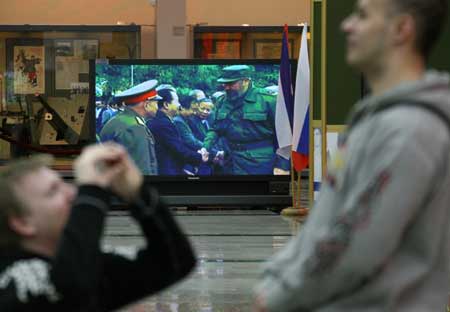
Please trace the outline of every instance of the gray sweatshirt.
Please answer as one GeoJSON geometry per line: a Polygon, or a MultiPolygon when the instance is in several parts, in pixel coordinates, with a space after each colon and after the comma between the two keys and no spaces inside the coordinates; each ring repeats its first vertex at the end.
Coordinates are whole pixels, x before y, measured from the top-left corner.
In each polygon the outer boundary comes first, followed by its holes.
{"type": "Polygon", "coordinates": [[[269,311],[372,312],[378,311],[433,312],[444,311],[449,293],[450,204],[450,135],[446,124],[440,117],[426,109],[408,105],[408,101],[424,101],[450,115],[449,76],[431,71],[420,81],[405,83],[379,96],[371,96],[357,104],[350,118],[348,130],[336,156],[329,161],[328,170],[320,195],[299,235],[295,237],[265,265],[263,281],[256,287],[255,292],[264,295],[269,311]],[[392,101],[406,104],[375,112],[380,106],[392,101]]]}

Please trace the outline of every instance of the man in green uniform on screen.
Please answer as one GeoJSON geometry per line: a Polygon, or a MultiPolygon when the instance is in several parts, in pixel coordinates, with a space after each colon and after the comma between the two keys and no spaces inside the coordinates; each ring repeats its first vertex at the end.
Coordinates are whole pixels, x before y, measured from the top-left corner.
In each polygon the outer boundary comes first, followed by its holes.
{"type": "Polygon", "coordinates": [[[120,93],[115,96],[115,101],[124,103],[125,109],[106,123],[100,133],[100,142],[113,141],[123,145],[144,175],[154,175],[158,174],[158,168],[155,150],[155,141],[151,131],[146,127],[145,118],[155,117],[156,111],[154,108],[159,97],[156,90],[157,80],[148,80],[120,93]]]}
{"type": "Polygon", "coordinates": [[[224,174],[250,174],[259,175],[284,174],[288,173],[289,163],[275,154],[275,115],[276,97],[264,90],[254,86],[250,76],[252,68],[246,65],[233,65],[222,68],[222,76],[216,81],[222,84],[225,94],[217,99],[216,108],[214,115],[214,125],[208,132],[204,141],[203,150],[209,152],[214,144],[219,139],[225,146],[224,151],[218,151],[214,157],[215,161],[224,159],[224,174]]]}

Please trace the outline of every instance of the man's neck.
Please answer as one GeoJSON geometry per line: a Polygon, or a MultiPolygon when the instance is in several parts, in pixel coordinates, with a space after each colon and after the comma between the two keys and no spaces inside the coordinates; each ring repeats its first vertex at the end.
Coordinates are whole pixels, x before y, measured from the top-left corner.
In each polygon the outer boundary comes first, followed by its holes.
{"type": "Polygon", "coordinates": [[[165,115],[171,120],[172,120],[174,116],[171,116],[167,110],[163,109],[161,109],[161,112],[165,115]]]}
{"type": "Polygon", "coordinates": [[[55,253],[55,248],[53,248],[44,244],[39,243],[35,241],[24,241],[26,242],[22,242],[21,246],[26,250],[33,253],[48,257],[49,258],[53,257],[55,253]]]}
{"type": "Polygon", "coordinates": [[[369,71],[366,74],[366,78],[374,95],[379,95],[403,83],[416,81],[421,79],[425,72],[425,63],[422,57],[416,55],[402,56],[400,52],[397,57],[393,57],[382,67],[377,70],[369,71]]]}
{"type": "Polygon", "coordinates": [[[137,114],[142,117],[145,117],[145,113],[146,113],[145,109],[140,105],[136,105],[134,106],[129,106],[128,108],[133,111],[137,114]]]}

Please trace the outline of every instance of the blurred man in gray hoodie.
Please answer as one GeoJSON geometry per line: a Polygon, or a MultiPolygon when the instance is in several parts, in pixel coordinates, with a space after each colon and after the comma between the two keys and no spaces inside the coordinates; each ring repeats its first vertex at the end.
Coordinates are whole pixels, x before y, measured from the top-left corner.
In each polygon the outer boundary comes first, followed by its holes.
{"type": "Polygon", "coordinates": [[[450,207],[450,134],[449,127],[450,105],[449,75],[426,70],[426,62],[431,49],[443,28],[448,10],[448,0],[358,0],[354,11],[341,25],[347,37],[347,63],[364,73],[372,93],[356,105],[349,118],[348,127],[336,156],[329,163],[329,171],[318,199],[301,232],[265,265],[263,281],[256,287],[255,311],[296,311],[345,312],[406,311],[429,312],[444,311],[449,291],[450,207]]]}

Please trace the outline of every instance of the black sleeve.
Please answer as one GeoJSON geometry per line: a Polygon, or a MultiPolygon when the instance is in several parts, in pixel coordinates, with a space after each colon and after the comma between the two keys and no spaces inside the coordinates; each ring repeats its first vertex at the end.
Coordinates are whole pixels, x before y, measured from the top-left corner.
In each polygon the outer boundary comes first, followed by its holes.
{"type": "Polygon", "coordinates": [[[55,285],[57,291],[66,302],[73,300],[77,302],[83,299],[88,300],[95,291],[95,287],[98,285],[99,265],[101,258],[99,251],[100,240],[103,232],[105,214],[109,210],[110,193],[96,186],[85,185],[80,187],[78,195],[73,204],[70,216],[66,225],[56,254],[51,263],[51,270],[50,275],[55,285]]]}
{"type": "Polygon", "coordinates": [[[187,238],[176,223],[169,210],[160,200],[156,191],[147,187],[142,188],[142,197],[131,206],[131,213],[139,224],[145,237],[147,245],[144,249],[140,250],[134,258],[128,258],[118,255],[107,253],[103,255],[104,267],[103,291],[102,298],[106,310],[118,308],[163,289],[186,276],[194,267],[196,262],[193,250],[187,238]]]}

